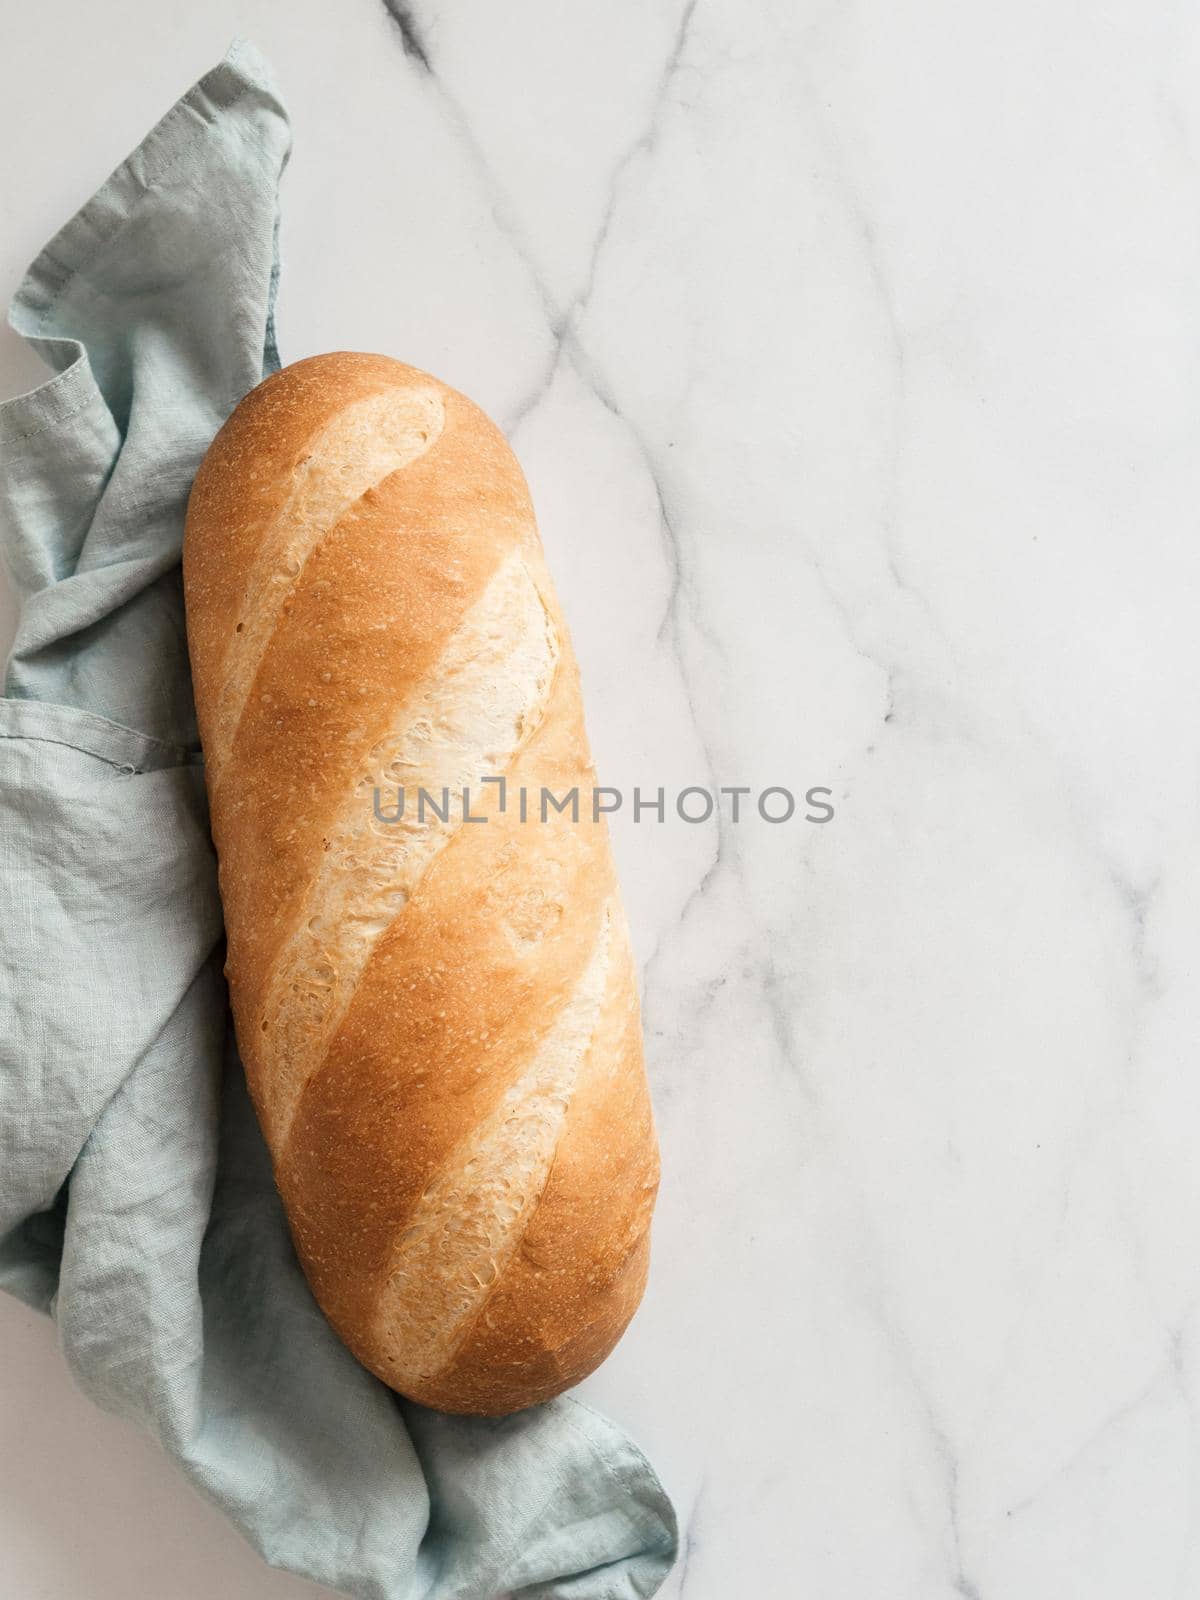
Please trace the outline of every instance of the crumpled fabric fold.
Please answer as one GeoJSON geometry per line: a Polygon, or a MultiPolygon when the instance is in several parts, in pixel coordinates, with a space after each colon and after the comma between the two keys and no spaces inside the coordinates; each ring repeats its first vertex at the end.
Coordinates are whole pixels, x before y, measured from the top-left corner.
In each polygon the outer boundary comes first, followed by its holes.
{"type": "Polygon", "coordinates": [[[15,296],[9,319],[56,371],[43,386],[0,407],[0,534],[20,609],[0,717],[0,1288],[51,1314],[75,1380],[96,1403],[141,1425],[272,1563],[364,1600],[487,1600],[496,1595],[632,1600],[657,1590],[676,1552],[675,1514],[650,1465],[621,1429],[570,1397],[500,1421],[444,1417],[400,1401],[356,1363],[328,1328],[299,1270],[232,1040],[222,972],[223,936],[188,668],[179,563],[187,490],[210,439],[242,395],[278,363],[273,325],[279,180],[291,146],[287,113],[262,59],[241,43],[185,96],[38,257],[15,296]]]}

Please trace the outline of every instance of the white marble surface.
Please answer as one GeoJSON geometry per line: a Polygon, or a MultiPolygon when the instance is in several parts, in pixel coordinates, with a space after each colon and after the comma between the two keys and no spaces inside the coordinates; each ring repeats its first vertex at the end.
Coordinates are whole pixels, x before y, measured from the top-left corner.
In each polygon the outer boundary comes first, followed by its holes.
{"type": "MultiPolygon", "coordinates": [[[[527,470],[582,659],[600,771],[611,784],[830,784],[839,812],[831,825],[616,826],[617,847],[643,970],[649,1054],[665,1156],[654,1279],[636,1326],[587,1391],[640,1437],[673,1488],[688,1532],[667,1600],[1172,1600],[1200,1595],[1200,894],[1197,616],[1200,610],[1200,49],[1194,9],[1139,0],[1015,0],[1001,7],[940,0],[585,0],[414,0],[426,71],[377,0],[210,0],[203,6],[2,2],[0,284],[7,298],[26,259],[235,32],[252,36],[274,61],[292,107],[297,147],[286,182],[281,336],[288,358],[336,346],[389,350],[467,389],[509,427],[527,470]]],[[[0,1302],[0,1536],[7,1593],[24,1600],[288,1599],[317,1591],[265,1570],[143,1441],[75,1396],[43,1322],[0,1302]]],[[[14,393],[37,369],[6,335],[1,377],[14,393]]]]}

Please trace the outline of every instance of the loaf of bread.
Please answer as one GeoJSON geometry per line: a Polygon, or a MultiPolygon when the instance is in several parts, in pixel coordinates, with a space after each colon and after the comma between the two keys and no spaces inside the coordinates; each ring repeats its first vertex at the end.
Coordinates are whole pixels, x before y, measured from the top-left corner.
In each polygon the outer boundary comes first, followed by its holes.
{"type": "Polygon", "coordinates": [[[302,1265],[322,1310],[357,1358],[402,1395],[447,1412],[505,1414],[553,1396],[594,1370],[620,1336],[643,1293],[658,1167],[631,952],[604,822],[593,820],[592,773],[575,659],[547,572],[523,474],[500,432],[469,400],[428,375],[378,355],[338,353],[302,361],[268,378],[239,405],[208,451],[190,497],[184,553],[187,626],[228,941],[227,971],[239,1047],[302,1265]],[[543,787],[557,798],[579,789],[579,811],[541,802],[543,787]]]}

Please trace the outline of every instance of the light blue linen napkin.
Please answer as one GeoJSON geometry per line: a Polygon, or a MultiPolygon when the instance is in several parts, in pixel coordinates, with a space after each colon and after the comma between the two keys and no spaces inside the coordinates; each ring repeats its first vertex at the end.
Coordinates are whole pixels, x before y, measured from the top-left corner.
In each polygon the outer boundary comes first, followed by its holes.
{"type": "Polygon", "coordinates": [[[58,372],[48,383],[0,408],[0,528],[22,607],[0,720],[0,1286],[53,1314],[75,1379],[98,1404],[140,1422],[273,1563],[369,1600],[521,1595],[623,1600],[654,1593],[675,1556],[675,1515],[650,1465],[620,1429],[569,1397],[501,1421],[449,1418],[401,1402],[356,1364],[329,1330],[300,1274],[231,1040],[221,967],[222,931],[186,657],[179,560],[187,490],[207,443],[240,396],[277,364],[272,326],[278,181],[290,147],[287,116],[265,66],[247,46],[239,46],[181,100],[36,261],[14,299],[9,318],[58,372]]]}

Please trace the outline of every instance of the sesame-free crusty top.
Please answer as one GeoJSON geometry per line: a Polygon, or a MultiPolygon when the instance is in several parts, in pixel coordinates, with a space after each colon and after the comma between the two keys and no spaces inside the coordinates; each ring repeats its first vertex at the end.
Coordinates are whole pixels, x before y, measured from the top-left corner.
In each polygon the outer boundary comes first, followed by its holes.
{"type": "Polygon", "coordinates": [[[504,437],[473,403],[428,375],[381,356],[341,353],[304,360],[270,377],[243,400],[206,454],[190,498],[184,554],[188,633],[228,939],[228,974],[239,1046],[300,1257],[319,1304],[356,1356],[400,1393],[441,1410],[498,1414],[543,1400],[585,1377],[611,1350],[642,1296],[658,1168],[630,949],[605,828],[590,810],[591,769],[574,654],[545,567],[526,484],[504,437]],[[580,788],[579,814],[538,805],[542,786],[557,795],[580,788]]]}

